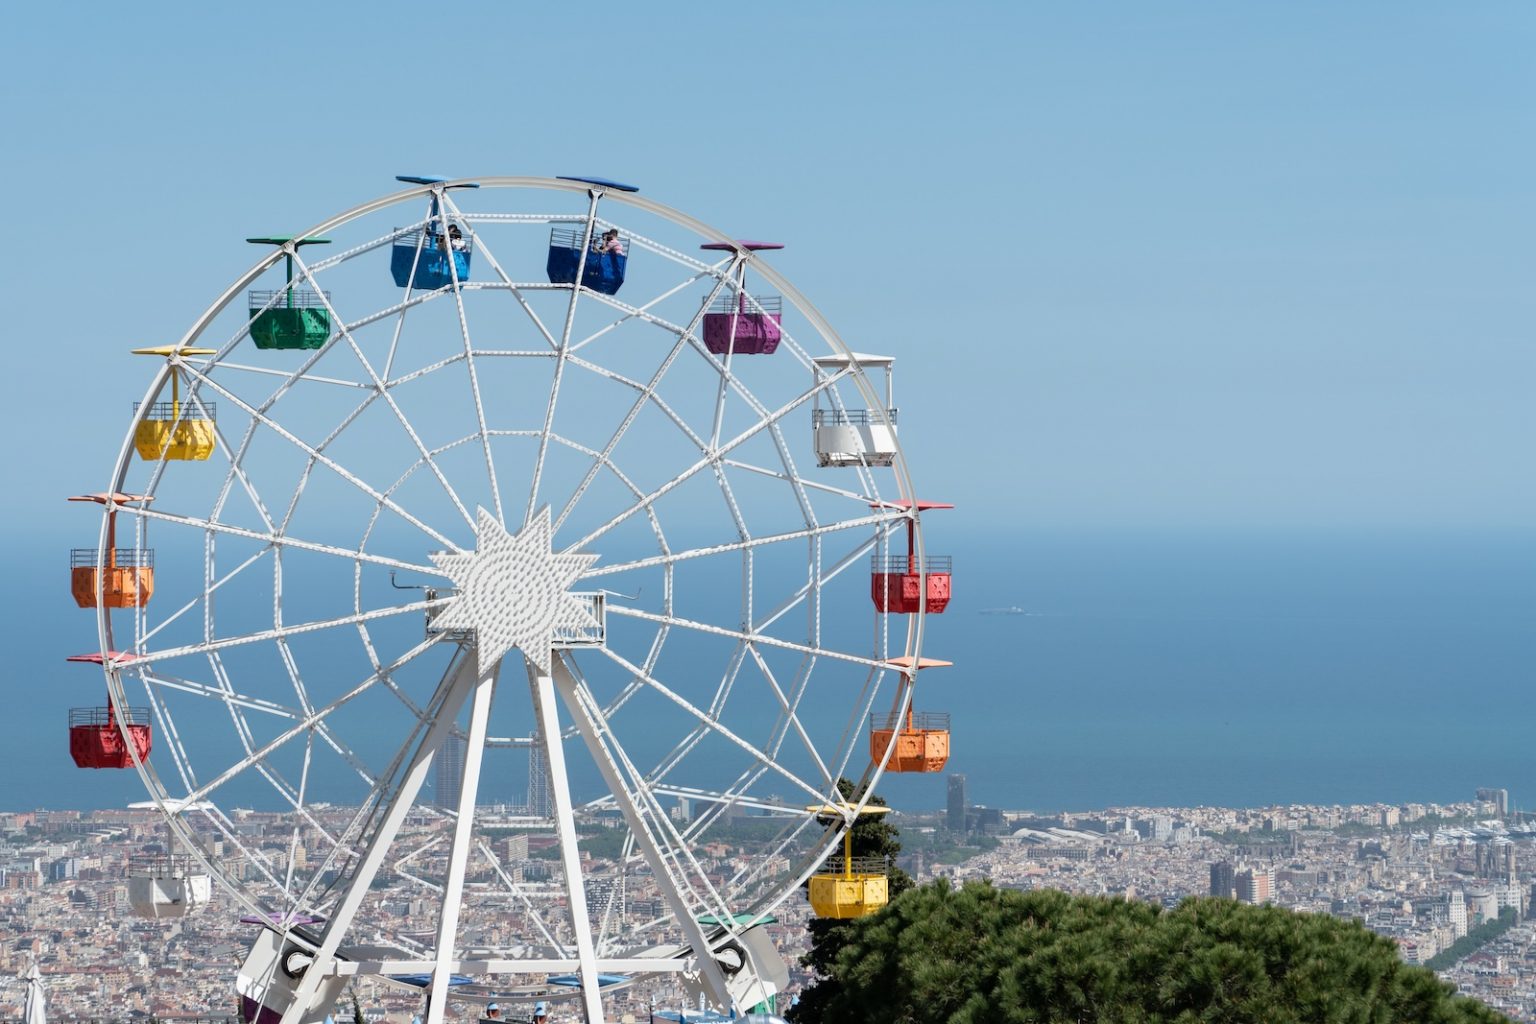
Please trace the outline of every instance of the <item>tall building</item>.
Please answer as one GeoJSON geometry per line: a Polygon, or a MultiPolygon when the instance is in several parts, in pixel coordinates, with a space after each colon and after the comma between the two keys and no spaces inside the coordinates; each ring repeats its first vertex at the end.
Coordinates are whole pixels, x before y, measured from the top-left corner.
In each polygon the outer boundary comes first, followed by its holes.
{"type": "Polygon", "coordinates": [[[1492,804],[1495,814],[1501,818],[1508,816],[1509,803],[1508,790],[1501,788],[1477,788],[1475,795],[1477,801],[1492,804]]]}
{"type": "Polygon", "coordinates": [[[1255,905],[1273,902],[1275,880],[1273,867],[1249,867],[1237,872],[1235,880],[1236,896],[1242,902],[1255,905]]]}
{"type": "Polygon", "coordinates": [[[1464,897],[1467,910],[1469,927],[1475,927],[1497,919],[1500,909],[1498,895],[1494,890],[1488,889],[1467,890],[1464,897]]]}
{"type": "Polygon", "coordinates": [[[1233,864],[1228,861],[1220,861],[1210,865],[1210,895],[1225,898],[1235,898],[1236,893],[1235,886],[1236,873],[1233,864]]]}
{"type": "Polygon", "coordinates": [[[1468,931],[1468,915],[1464,892],[1458,889],[1451,891],[1448,897],[1448,915],[1454,938],[1464,937],[1468,931]]]}
{"type": "Polygon", "coordinates": [[[954,832],[965,834],[967,823],[966,776],[958,773],[950,773],[947,778],[947,828],[954,832]]]}
{"type": "Polygon", "coordinates": [[[435,773],[435,791],[437,806],[447,809],[457,809],[462,791],[466,745],[463,737],[450,732],[436,754],[435,773]]]}
{"type": "Polygon", "coordinates": [[[547,754],[541,736],[536,734],[529,750],[528,785],[527,795],[528,813],[533,816],[543,818],[553,817],[547,754]]]}
{"type": "Polygon", "coordinates": [[[600,915],[611,912],[620,920],[624,919],[626,908],[626,888],[624,875],[615,876],[585,877],[583,883],[590,913],[600,915]]]}

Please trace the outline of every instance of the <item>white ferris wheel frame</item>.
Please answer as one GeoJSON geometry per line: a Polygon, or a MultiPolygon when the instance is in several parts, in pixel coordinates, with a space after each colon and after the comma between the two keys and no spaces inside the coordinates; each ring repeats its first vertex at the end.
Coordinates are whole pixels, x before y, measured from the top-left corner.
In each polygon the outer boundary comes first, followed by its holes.
{"type": "MultiPolygon", "coordinates": [[[[219,650],[244,643],[276,643],[303,632],[363,626],[367,621],[400,614],[423,614],[435,605],[427,600],[164,650],[145,648],[159,630],[270,551],[279,563],[284,547],[350,560],[356,579],[365,565],[442,577],[438,569],[365,550],[376,522],[387,510],[453,550],[452,540],[395,503],[390,495],[419,469],[437,478],[467,521],[471,517],[436,461],[447,449],[478,443],[483,448],[498,520],[508,515],[491,448],[492,438],[515,433],[489,427],[475,371],[475,360],[500,355],[552,356],[556,365],[524,518],[533,517],[546,454],[552,443],[572,444],[552,432],[563,372],[567,365],[608,375],[638,391],[634,406],[603,451],[585,449],[592,469],[556,519],[557,527],[605,467],[627,483],[636,501],[619,519],[644,513],[662,544],[663,554],[628,564],[595,565],[583,578],[597,579],[646,564],[665,564],[796,540],[817,540],[825,531],[872,527],[875,536],[824,573],[816,566],[812,581],[747,631],[612,606],[609,613],[652,620],[664,631],[690,629],[736,640],[731,677],[752,657],[772,681],[759,646],[787,647],[809,658],[841,659],[867,665],[872,677],[890,671],[897,680],[896,712],[910,707],[924,629],[924,612],[909,616],[901,654],[911,660],[905,672],[894,665],[885,616],[880,617],[884,657],[862,657],[817,643],[800,645],[760,632],[803,600],[820,600],[820,586],[860,561],[865,553],[910,524],[918,565],[927,564],[912,480],[898,443],[891,465],[896,495],[882,499],[868,466],[856,466],[865,494],[814,481],[796,474],[781,432],[786,416],[809,409],[810,399],[824,392],[834,404],[843,380],[855,386],[874,423],[892,429],[887,397],[877,393],[830,322],[777,270],[724,232],[636,193],[613,190],[591,182],[537,177],[461,178],[390,193],[325,220],[293,238],[318,237],[366,215],[406,202],[429,200],[467,222],[583,223],[586,237],[611,222],[598,220],[599,202],[617,202],[672,223],[704,241],[729,247],[717,263],[706,263],[648,239],[631,239],[694,274],[638,307],[582,286],[513,281],[477,238],[474,252],[490,265],[495,278],[482,282],[459,281],[453,262],[448,260],[479,429],[437,449],[427,448],[389,393],[400,384],[440,369],[446,362],[391,377],[406,311],[444,295],[406,288],[404,300],[351,323],[337,313],[314,275],[363,253],[420,230],[430,217],[408,227],[308,264],[292,241],[257,260],[192,324],[147,388],[118,455],[108,492],[122,492],[133,464],[135,430],[175,372],[194,382],[187,405],[200,409],[202,388],[239,408],[249,419],[245,437],[233,443],[220,430],[217,450],[230,462],[215,514],[236,486],[260,509],[267,532],[145,506],[117,509],[134,517],[140,537],[150,521],[265,543],[258,552],[222,576],[215,576],[211,542],[205,560],[204,591],[152,630],[141,606],[128,612],[134,617],[132,659],[114,659],[113,614],[103,601],[96,617],[109,698],[120,707],[128,706],[126,675],[139,674],[147,690],[155,663],[188,654],[206,654],[217,665],[219,650]],[[746,380],[733,371],[731,353],[713,359],[720,377],[713,425],[707,440],[667,408],[655,390],[673,360],[689,345],[702,352],[697,317],[688,325],[665,323],[649,308],[698,280],[714,277],[713,290],[700,315],[731,278],[740,279],[748,268],[778,290],[836,355],[847,361],[841,369],[776,410],[761,405],[746,380]],[[753,538],[721,477],[741,541],[684,551],[672,551],[652,506],[673,485],[722,465],[788,480],[798,495],[809,525],[803,531],[753,538]],[[247,328],[219,346],[214,356],[187,355],[221,312],[267,271],[290,256],[301,273],[295,284],[319,294],[335,326],[323,348],[307,353],[297,370],[243,365],[228,358],[249,337],[247,328]],[[324,448],[377,398],[390,407],[412,440],[420,458],[387,490],[376,489],[328,457],[324,448]],[[375,511],[355,550],[288,536],[285,528],[309,474],[319,464],[371,497],[375,511]],[[660,408],[700,448],[701,458],[666,485],[648,493],[626,479],[608,457],[647,401],[660,408]],[[464,312],[463,293],[493,287],[511,291],[552,351],[499,353],[475,349],[464,312]],[[648,321],[677,334],[677,344],[648,384],[614,375],[581,353],[597,337],[629,320],[648,321]],[[309,446],[266,412],[298,382],[357,388],[366,398],[324,443],[309,446]],[[252,436],[263,426],[299,447],[309,459],[286,513],[275,519],[241,465],[252,436]],[[585,194],[589,201],[586,216],[531,214],[461,214],[451,191],[474,183],[486,188],[585,194]],[[728,392],[752,407],[759,421],[751,433],[767,431],[784,459],[783,473],[728,458],[743,438],[721,440],[721,412],[728,392]],[[826,525],[819,523],[807,503],[805,488],[872,502],[870,515],[826,525]],[[213,369],[269,375],[285,379],[260,407],[244,401],[210,374],[213,369]],[[351,332],[387,317],[397,318],[387,360],[380,375],[363,355],[351,332]],[[318,359],[337,345],[350,345],[371,380],[366,383],[310,374],[318,359]],[[522,293],[539,290],[570,291],[565,322],[556,333],[541,321],[522,293]],[[581,299],[609,306],[619,320],[588,337],[572,338],[575,310],[581,299]]],[[[372,685],[386,685],[418,718],[418,733],[405,738],[389,769],[371,780],[371,805],[361,806],[330,855],[350,855],[346,889],[328,916],[313,962],[281,1024],[300,1024],[325,976],[430,971],[434,979],[426,1024],[441,1024],[452,974],[527,974],[540,972],[578,972],[585,1013],[590,1022],[603,1020],[598,974],[694,971],[721,1009],[730,1005],[725,976],[712,953],[744,929],[736,923],[707,933],[698,921],[697,879],[680,879],[672,865],[692,859],[687,829],[667,835],[658,827],[660,798],[703,795],[644,784],[645,775],[635,765],[621,763],[601,740],[605,713],[566,654],[556,654],[550,673],[528,666],[549,762],[576,955],[545,958],[474,961],[454,958],[466,859],[470,853],[480,758],[487,745],[526,745],[527,740],[497,740],[485,734],[491,691],[500,665],[486,673],[473,672],[472,658],[456,655],[432,701],[420,708],[388,678],[395,670],[441,640],[429,638],[325,708],[306,700],[298,668],[289,666],[300,706],[285,708],[238,692],[221,677],[217,690],[203,695],[226,702],[238,726],[245,710],[282,714],[294,719],[291,728],[219,777],[175,798],[131,742],[127,748],[153,802],[161,809],[171,830],[202,867],[250,913],[268,913],[268,909],[224,875],[196,839],[186,817],[195,812],[229,821],[209,800],[230,777],[245,771],[257,771],[281,794],[285,789],[263,767],[263,756],[307,729],[317,733],[366,778],[370,776],[344,743],[326,734],[329,711],[372,685]],[[462,705],[470,706],[463,786],[433,957],[364,963],[336,959],[358,904],[410,809],[436,750],[453,728],[462,705]],[[631,831],[629,850],[637,845],[683,932],[686,943],[669,958],[599,956],[588,916],[575,842],[575,809],[565,779],[563,738],[579,733],[631,831]],[[561,726],[554,702],[564,704],[572,725],[561,726]]],[[[817,852],[805,858],[775,900],[754,906],[752,916],[761,920],[806,881],[872,796],[895,746],[866,769],[858,802],[825,831],[817,852]]],[[[693,733],[693,744],[712,728],[724,728],[651,675],[649,666],[631,663],[611,653],[633,675],[634,685],[655,687],[686,708],[700,723],[693,733]]],[[[178,766],[184,765],[175,726],[152,700],[162,744],[170,746],[178,766]]],[[[772,755],[727,735],[760,760],[754,778],[777,767],[772,755]]],[[[815,755],[789,697],[775,682],[790,723],[815,755]]],[[[184,691],[215,689],[186,679],[154,679],[154,684],[184,691]]],[[[704,893],[720,921],[732,921],[732,909],[717,893],[704,893]]],[[[98,571],[106,564],[108,516],[104,514],[98,543],[98,571]]],[[[168,462],[163,458],[152,469],[148,493],[155,493],[168,462]]],[[[809,357],[786,332],[784,346],[809,367],[809,357]]],[[[612,522],[569,546],[579,551],[616,523],[612,522]]],[[[778,768],[822,802],[829,794],[778,768]]],[[[852,721],[857,729],[874,699],[874,685],[868,683],[869,699],[852,721]]],[[[688,736],[667,757],[676,762],[686,751],[688,736]]],[[[821,767],[833,782],[847,765],[821,767]]],[[[739,798],[750,783],[744,776],[731,784],[739,798]]],[[[308,814],[300,793],[293,812],[308,814]]],[[[712,795],[729,799],[731,787],[712,795]]]]}

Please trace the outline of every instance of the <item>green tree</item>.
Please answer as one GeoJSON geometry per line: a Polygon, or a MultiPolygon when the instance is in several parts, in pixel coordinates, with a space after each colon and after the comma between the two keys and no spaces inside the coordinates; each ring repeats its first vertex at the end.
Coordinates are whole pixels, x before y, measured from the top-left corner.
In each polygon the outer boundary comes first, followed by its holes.
{"type": "Polygon", "coordinates": [[[1429,960],[1426,965],[1429,969],[1438,971],[1450,968],[1456,963],[1502,935],[1517,923],[1517,912],[1511,907],[1501,911],[1498,918],[1480,925],[1429,960]]]}
{"type": "MultiPolygon", "coordinates": [[[[860,818],[851,829],[851,849],[853,857],[879,857],[884,861],[889,879],[889,892],[892,899],[912,888],[914,883],[910,876],[895,864],[901,849],[898,829],[886,820],[887,815],[867,815],[860,818]]],[[[838,955],[849,938],[854,920],[812,918],[807,925],[811,946],[801,961],[821,979],[828,978],[838,955]]],[[[790,1019],[797,1022],[821,1020],[822,1006],[831,993],[827,986],[818,984],[801,994],[800,1000],[790,1012],[790,1019]]],[[[838,791],[844,800],[856,802],[857,791],[851,779],[839,778],[838,791]]],[[[882,798],[874,795],[868,803],[877,806],[888,806],[882,798]]],[[[817,819],[826,828],[835,824],[835,819],[829,817],[817,819]]]]}
{"type": "Polygon", "coordinates": [[[798,1024],[1214,1024],[1495,1024],[1506,1019],[1474,1000],[1462,998],[1430,971],[1402,963],[1394,943],[1350,921],[1199,897],[1168,911],[1145,903],[1043,890],[1023,893],[976,882],[957,889],[941,881],[905,892],[881,913],[847,924],[838,949],[792,1013],[798,1024]]]}

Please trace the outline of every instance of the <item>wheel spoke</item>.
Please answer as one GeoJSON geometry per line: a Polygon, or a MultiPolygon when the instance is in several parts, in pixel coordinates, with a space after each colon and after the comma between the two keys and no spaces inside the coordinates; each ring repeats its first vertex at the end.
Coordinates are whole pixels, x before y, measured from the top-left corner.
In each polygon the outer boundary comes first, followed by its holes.
{"type": "Polygon", "coordinates": [[[563,375],[570,347],[570,339],[579,300],[585,289],[581,284],[593,236],[593,226],[601,193],[593,189],[590,193],[589,205],[580,252],[564,321],[556,352],[557,356],[536,459],[533,468],[523,525],[531,522],[537,509],[541,482],[563,375]]]}
{"type": "MultiPolygon", "coordinates": [[[[416,430],[406,417],[383,380],[374,370],[351,331],[343,324],[339,334],[345,340],[367,376],[376,395],[382,398],[420,455],[425,458],[432,472],[467,525],[473,527],[474,519],[442,471],[430,457],[416,430]]],[[[336,323],[342,323],[326,295],[303,262],[295,257],[303,273],[336,323]]],[[[460,319],[467,351],[469,345],[467,328],[463,321],[462,301],[458,300],[460,319]]],[[[481,412],[480,423],[482,433],[485,427],[477,388],[475,394],[477,412],[481,412]]],[[[470,364],[471,381],[474,373],[472,360],[470,364]]],[[[492,484],[494,492],[495,481],[492,467],[492,484]]],[[[487,460],[491,456],[487,446],[487,460]]]]}
{"type": "Polygon", "coordinates": [[[239,407],[245,413],[269,428],[321,464],[326,466],[362,492],[383,504],[400,517],[446,547],[456,548],[447,537],[420,520],[377,491],[347,469],[303,441],[281,425],[205,375],[199,375],[199,379],[226,400],[239,407]]]}
{"type": "Polygon", "coordinates": [[[676,692],[617,653],[607,648],[599,648],[604,655],[641,680],[654,690],[702,723],[711,731],[722,737],[745,752],[760,764],[777,774],[806,793],[813,799],[821,799],[822,793],[770,758],[762,751],[719,722],[713,720],[705,713],[676,692]]]}
{"type": "MultiPolygon", "coordinates": [[[[403,605],[274,628],[269,630],[206,641],[178,647],[135,653],[133,665],[144,665],[191,655],[197,655],[265,641],[274,640],[416,612],[423,613],[429,608],[441,603],[424,600],[403,605]]],[[[423,648],[435,641],[428,640],[423,648]]]]}
{"type": "MultiPolygon", "coordinates": [[[[592,482],[601,466],[608,463],[614,450],[633,424],[638,415],[648,402],[655,401],[657,388],[684,348],[686,336],[680,336],[646,384],[641,386],[625,381],[637,387],[640,393],[603,449],[600,456],[592,465],[566,501],[554,521],[554,528],[558,530],[592,482]]],[[[694,333],[704,313],[723,285],[723,279],[716,282],[705,302],[687,328],[688,335],[694,333]]],[[[582,359],[581,365],[607,375],[605,371],[582,359]]],[[[595,340],[596,334],[587,340],[595,340]]]]}

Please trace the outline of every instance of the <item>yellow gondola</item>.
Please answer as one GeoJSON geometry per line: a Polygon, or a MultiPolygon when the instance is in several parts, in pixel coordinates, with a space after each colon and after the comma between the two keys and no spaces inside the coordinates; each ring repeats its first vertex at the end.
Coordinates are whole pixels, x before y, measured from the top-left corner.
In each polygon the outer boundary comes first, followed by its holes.
{"type": "MultiPolygon", "coordinates": [[[[846,919],[862,917],[876,912],[889,902],[889,881],[884,860],[879,857],[852,857],[852,826],[845,826],[842,858],[829,858],[809,881],[809,896],[813,911],[822,918],[846,919]]],[[[853,807],[845,803],[807,807],[816,814],[845,816],[853,807]]],[[[857,813],[872,816],[889,813],[890,807],[869,804],[857,813]]]]}
{"type": "MultiPolygon", "coordinates": [[[[215,424],[213,404],[196,398],[184,407],[180,397],[181,369],[174,363],[171,371],[172,397],[171,402],[152,402],[146,409],[135,431],[135,449],[140,458],[147,461],[170,460],[207,460],[215,449],[215,424]]],[[[168,346],[133,350],[134,354],[161,356],[174,359],[181,356],[214,354],[212,349],[179,349],[168,346]]]]}

